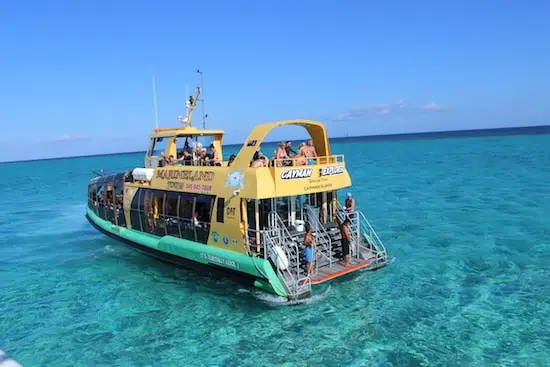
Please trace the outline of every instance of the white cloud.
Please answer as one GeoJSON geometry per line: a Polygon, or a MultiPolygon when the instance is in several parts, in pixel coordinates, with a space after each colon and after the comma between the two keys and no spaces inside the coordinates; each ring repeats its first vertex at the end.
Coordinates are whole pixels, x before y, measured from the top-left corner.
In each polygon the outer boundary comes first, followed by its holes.
{"type": "Polygon", "coordinates": [[[388,115],[407,107],[407,103],[403,100],[399,100],[394,102],[375,104],[368,105],[364,107],[348,111],[340,114],[336,117],[335,121],[347,121],[352,120],[370,115],[388,115]]]}
{"type": "Polygon", "coordinates": [[[446,108],[444,105],[431,101],[424,105],[423,109],[427,111],[433,111],[442,110],[446,108]]]}
{"type": "Polygon", "coordinates": [[[86,139],[85,137],[77,136],[66,133],[62,135],[56,138],[55,137],[55,141],[67,141],[82,140],[86,139]]]}
{"type": "Polygon", "coordinates": [[[446,106],[433,102],[428,102],[422,107],[408,105],[405,101],[399,99],[398,101],[385,103],[373,104],[360,108],[347,111],[336,116],[335,121],[347,121],[356,120],[370,116],[389,116],[404,113],[416,113],[436,111],[447,109],[446,106]]]}

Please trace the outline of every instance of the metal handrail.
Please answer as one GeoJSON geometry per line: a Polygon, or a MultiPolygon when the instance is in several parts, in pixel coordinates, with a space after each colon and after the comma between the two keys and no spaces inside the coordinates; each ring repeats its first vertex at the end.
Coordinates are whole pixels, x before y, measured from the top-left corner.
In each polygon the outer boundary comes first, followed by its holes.
{"type": "Polygon", "coordinates": [[[339,211],[345,218],[349,219],[353,226],[355,227],[355,231],[351,230],[351,234],[353,238],[354,246],[350,246],[350,256],[359,258],[359,248],[368,249],[366,246],[361,245],[362,227],[368,228],[369,235],[373,243],[371,244],[376,252],[377,259],[380,257],[386,258],[387,254],[386,248],[366,217],[361,211],[356,210],[350,215],[339,202],[337,202],[339,211]],[[357,245],[357,251],[355,247],[357,245]]]}
{"type": "Polygon", "coordinates": [[[287,246],[289,241],[290,242],[295,245],[294,246],[296,250],[296,273],[299,274],[299,248],[296,242],[292,237],[292,236],[284,224],[284,223],[279,215],[274,211],[272,211],[268,214],[271,216],[276,220],[276,229],[277,229],[281,230],[283,234],[282,238],[285,246],[287,246]]]}
{"type": "Polygon", "coordinates": [[[357,211],[358,214],[360,219],[364,222],[369,230],[369,236],[374,239],[373,240],[373,244],[378,252],[383,252],[385,255],[387,252],[386,248],[382,241],[377,234],[366,217],[361,211],[357,211]]]}
{"type": "MultiPolygon", "coordinates": [[[[291,285],[288,284],[284,275],[284,270],[280,269],[277,263],[275,262],[276,271],[281,277],[285,285],[288,289],[290,293],[294,294],[298,294],[299,289],[299,280],[293,274],[289,266],[286,270],[286,272],[289,276],[292,283],[291,285]]],[[[270,233],[273,230],[262,230],[264,242],[268,244],[272,247],[277,246],[277,243],[273,239],[270,233]]],[[[288,244],[281,247],[285,253],[285,254],[290,260],[292,257],[288,248],[288,244]]],[[[298,254],[296,251],[296,262],[297,270],[299,270],[298,254]]],[[[297,251],[297,245],[294,243],[297,251]]],[[[300,275],[298,271],[296,275],[300,275]]],[[[264,256],[268,256],[266,253],[264,256]]]]}

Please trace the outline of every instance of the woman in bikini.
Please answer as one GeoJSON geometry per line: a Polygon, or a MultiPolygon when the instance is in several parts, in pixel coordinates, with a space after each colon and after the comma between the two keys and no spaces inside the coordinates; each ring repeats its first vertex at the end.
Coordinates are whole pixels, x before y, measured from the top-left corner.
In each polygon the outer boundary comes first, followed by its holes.
{"type": "Polygon", "coordinates": [[[275,159],[277,159],[277,166],[280,167],[284,165],[288,165],[289,161],[280,161],[278,160],[284,159],[288,159],[290,158],[287,153],[286,150],[286,143],[284,142],[280,142],[276,152],[275,159]]]}

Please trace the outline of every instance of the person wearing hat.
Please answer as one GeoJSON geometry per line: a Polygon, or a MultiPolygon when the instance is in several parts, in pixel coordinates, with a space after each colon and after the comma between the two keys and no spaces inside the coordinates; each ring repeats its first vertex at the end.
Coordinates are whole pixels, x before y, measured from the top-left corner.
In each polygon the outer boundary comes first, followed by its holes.
{"type": "Polygon", "coordinates": [[[350,192],[348,192],[347,195],[347,197],[345,201],[345,209],[348,214],[352,214],[354,211],[355,205],[355,201],[350,192]]]}

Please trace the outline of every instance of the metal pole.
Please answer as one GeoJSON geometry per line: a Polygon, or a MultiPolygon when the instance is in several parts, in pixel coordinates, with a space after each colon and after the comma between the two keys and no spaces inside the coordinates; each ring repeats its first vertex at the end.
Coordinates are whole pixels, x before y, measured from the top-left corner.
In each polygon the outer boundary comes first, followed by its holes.
{"type": "Polygon", "coordinates": [[[155,122],[155,126],[158,130],[158,121],[157,106],[156,95],[156,91],[155,78],[153,74],[152,78],[153,84],[153,92],[154,104],[155,122]]]}
{"type": "Polygon", "coordinates": [[[205,106],[203,88],[203,73],[199,70],[197,70],[197,74],[198,72],[200,76],[200,89],[202,97],[201,99],[202,107],[202,113],[203,125],[203,129],[205,129],[205,120],[206,116],[205,111],[205,106]]]}

